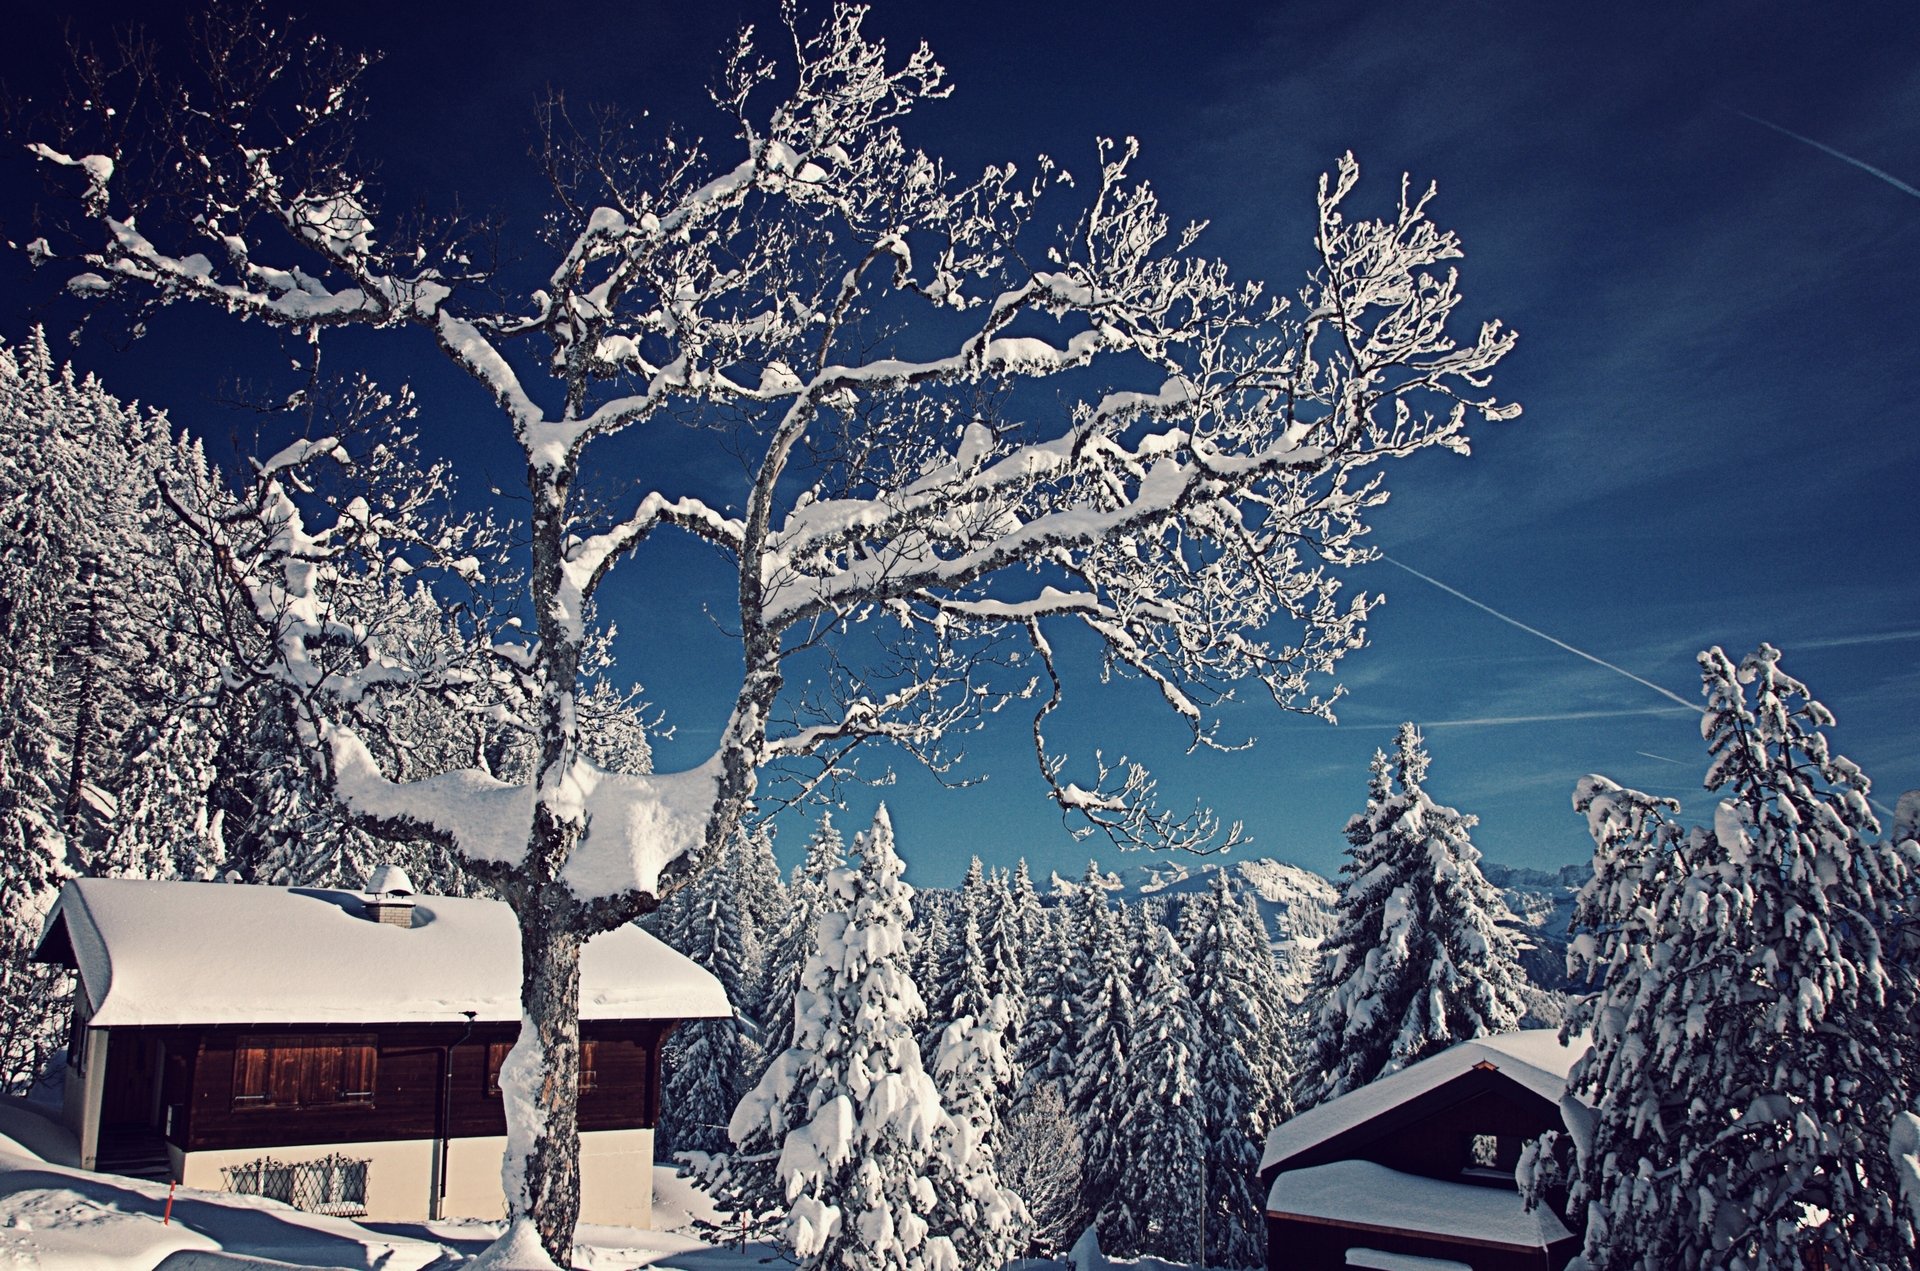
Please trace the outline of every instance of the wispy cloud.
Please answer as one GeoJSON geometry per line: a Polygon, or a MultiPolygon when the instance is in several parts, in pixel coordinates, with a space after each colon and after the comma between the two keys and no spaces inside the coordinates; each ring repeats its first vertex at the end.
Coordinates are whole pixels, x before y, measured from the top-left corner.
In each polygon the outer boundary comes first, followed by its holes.
{"type": "Polygon", "coordinates": [[[1731,113],[1816,149],[1876,178],[1909,196],[1920,198],[1920,189],[1877,167],[1833,147],[1766,119],[1740,110],[1729,108],[1731,113]]]}
{"type": "Polygon", "coordinates": [[[1920,628],[1876,633],[1864,633],[1796,640],[1791,647],[1796,650],[1815,650],[1884,644],[1920,640],[1920,628]]]}

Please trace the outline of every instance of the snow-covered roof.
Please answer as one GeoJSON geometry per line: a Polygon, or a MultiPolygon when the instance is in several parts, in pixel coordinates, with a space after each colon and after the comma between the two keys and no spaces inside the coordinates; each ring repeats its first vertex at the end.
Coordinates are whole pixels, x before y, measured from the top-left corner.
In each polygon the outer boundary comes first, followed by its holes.
{"type": "Polygon", "coordinates": [[[1267,1213],[1334,1222],[1363,1229],[1416,1232],[1526,1248],[1542,1248],[1571,1236],[1566,1226],[1544,1205],[1527,1212],[1517,1192],[1402,1173],[1372,1162],[1355,1160],[1284,1172],[1277,1176],[1267,1198],[1267,1213]]]}
{"type": "MultiPolygon", "coordinates": [[[[365,916],[359,893],[318,889],[117,879],[81,879],[67,882],[50,912],[38,957],[58,959],[63,934],[98,1026],[458,1022],[467,1010],[483,1022],[520,1019],[519,929],[510,908],[498,901],[418,896],[411,927],[376,923],[365,916]]],[[[587,1020],[716,1018],[731,1014],[724,991],[711,973],[634,926],[625,926],[590,939],[582,954],[580,1015],[587,1020]]]]}
{"type": "Polygon", "coordinates": [[[1580,1037],[1570,1046],[1561,1044],[1555,1029],[1535,1029],[1478,1038],[1458,1044],[1441,1053],[1315,1107],[1276,1127],[1268,1137],[1260,1168],[1266,1170],[1448,1082],[1485,1063],[1553,1105],[1559,1105],[1566,1090],[1566,1078],[1574,1062],[1587,1050],[1588,1042],[1580,1037]]]}

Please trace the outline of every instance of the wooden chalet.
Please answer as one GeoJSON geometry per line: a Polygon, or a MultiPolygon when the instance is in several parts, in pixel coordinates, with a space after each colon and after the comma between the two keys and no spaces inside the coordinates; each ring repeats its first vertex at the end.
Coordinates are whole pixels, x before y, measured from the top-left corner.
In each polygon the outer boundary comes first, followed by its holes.
{"type": "Polygon", "coordinates": [[[1531,1030],[1470,1041],[1300,1114],[1270,1133],[1259,1172],[1266,1198],[1270,1271],[1561,1271],[1579,1249],[1579,1239],[1553,1204],[1524,1211],[1514,1175],[1523,1142],[1585,1113],[1583,1106],[1565,1097],[1567,1073],[1585,1046],[1563,1047],[1554,1030],[1531,1030]]]}
{"type": "MultiPolygon", "coordinates": [[[[36,956],[77,973],[63,1118],[78,1138],[82,1168],[176,1180],[187,1186],[262,1194],[322,1212],[384,1220],[501,1216],[505,1125],[498,1073],[520,1029],[519,927],[504,903],[413,895],[399,871],[380,871],[365,894],[333,890],[87,878],[66,883],[49,916],[36,956]]],[[[725,994],[711,974],[635,927],[627,927],[591,939],[582,957],[582,1216],[585,1221],[644,1227],[649,1221],[661,1042],[679,1021],[729,1015],[725,994]]]]}

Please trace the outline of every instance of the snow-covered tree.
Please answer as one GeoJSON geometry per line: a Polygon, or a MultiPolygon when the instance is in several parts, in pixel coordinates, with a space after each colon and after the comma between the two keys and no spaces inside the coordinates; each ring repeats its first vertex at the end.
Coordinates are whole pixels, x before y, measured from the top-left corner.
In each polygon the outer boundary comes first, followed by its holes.
{"type": "Polygon", "coordinates": [[[1024,1201],[1032,1224],[1032,1238],[1044,1251],[1066,1250],[1081,1233],[1083,1145],[1066,1104],[1061,1082],[1048,1080],[1037,1083],[1025,1092],[1003,1124],[1005,1129],[997,1162],[1000,1179],[1024,1201]]]}
{"type": "Polygon", "coordinates": [[[1682,832],[1671,821],[1674,805],[1590,776],[1575,796],[1595,833],[1595,878],[1582,893],[1570,963],[1598,979],[1597,992],[1576,1004],[1565,1029],[1591,1029],[1594,1045],[1570,1075],[1570,1089],[1595,1105],[1591,1128],[1577,1144],[1570,1199],[1587,1217],[1585,1256],[1594,1267],[1881,1268],[1911,1259],[1916,1225],[1903,1206],[1887,1134],[1913,1098],[1902,1082],[1899,1052],[1912,1017],[1888,1010],[1889,975],[1881,939],[1920,868],[1920,845],[1878,836],[1865,776],[1826,741],[1833,716],[1780,668],[1778,651],[1765,645],[1735,666],[1717,647],[1702,654],[1709,791],[1719,795],[1711,827],[1682,832]]]}
{"type": "Polygon", "coordinates": [[[1265,1133],[1292,1113],[1289,1091],[1295,1075],[1286,1018],[1268,933],[1258,909],[1235,894],[1228,870],[1214,870],[1207,893],[1188,902],[1181,918],[1191,971],[1189,986],[1194,1027],[1194,1067],[1204,1155],[1206,1256],[1226,1266],[1250,1266],[1259,1263],[1266,1240],[1256,1173],[1265,1133]]]}
{"type": "MultiPolygon", "coordinates": [[[[658,1150],[668,1153],[721,1150],[727,1142],[726,1127],[737,1104],[763,1071],[763,1052],[737,1018],[691,1021],[676,1029],[665,1054],[658,1150]]],[[[723,861],[673,897],[679,923],[661,936],[717,977],[730,1002],[752,1001],[752,985],[758,974],[757,939],[745,908],[747,889],[741,876],[754,854],[743,850],[723,861]]]]}
{"type": "Polygon", "coordinates": [[[1083,882],[1071,899],[1072,948],[1065,989],[1071,1001],[1073,1026],[1067,1083],[1068,1103],[1083,1145],[1082,1207],[1106,1241],[1109,1230],[1128,1231],[1133,1220],[1121,1176],[1130,1107],[1127,1077],[1137,1020],[1133,973],[1136,962],[1129,929],[1134,921],[1125,902],[1109,904],[1104,879],[1091,860],[1083,882]]]}
{"type": "Polygon", "coordinates": [[[1008,1080],[1000,1095],[997,1113],[1002,1119],[1009,1115],[1025,1074],[1018,1060],[1032,1003],[1029,996],[1027,963],[1035,954],[1044,922],[1024,857],[1013,872],[997,871],[988,888],[982,940],[987,988],[1004,1006],[1003,1042],[1009,1065],[1008,1080]]]}
{"type": "MultiPolygon", "coordinates": [[[[0,979],[0,1081],[12,1092],[34,1079],[60,1042],[64,977],[25,962],[59,881],[72,872],[113,868],[110,843],[135,767],[126,758],[152,721],[179,718],[189,702],[155,691],[196,663],[168,638],[176,624],[165,605],[172,593],[161,573],[179,542],[178,526],[158,508],[157,482],[205,477],[198,448],[173,438],[163,416],[115,400],[97,381],[54,366],[44,333],[37,330],[21,349],[0,348],[0,979]]],[[[171,835],[173,860],[201,855],[190,822],[171,835]]]]}
{"type": "Polygon", "coordinates": [[[1077,1033],[1069,967],[1076,954],[1071,910],[1066,904],[1036,909],[1038,924],[1030,947],[1026,1023],[1017,1041],[1014,1061],[1020,1075],[1015,1104],[1021,1103],[1042,1085],[1054,1085],[1065,1102],[1074,1043],[1077,1033]]]}
{"type": "Polygon", "coordinates": [[[1146,970],[1145,989],[1137,1005],[1127,1069],[1112,1076],[1127,1101],[1117,1174],[1122,1199],[1101,1229],[1102,1250],[1125,1256],[1143,1253],[1181,1262],[1194,1257],[1202,1204],[1203,1174],[1207,1159],[1206,1120],[1198,1077],[1200,1030],[1187,984],[1194,970],[1167,927],[1153,922],[1145,927],[1139,957],[1146,970]]]}
{"type": "Polygon", "coordinates": [[[922,1062],[914,1033],[926,1010],[907,967],[906,934],[912,919],[912,888],[903,882],[889,817],[882,806],[869,830],[856,838],[857,868],[838,868],[828,876],[829,903],[818,918],[816,947],[807,962],[793,1007],[793,1041],[736,1109],[729,1128],[735,1152],[701,1166],[724,1207],[753,1215],[768,1207],[781,1213],[781,1234],[801,1266],[919,1271],[959,1271],[952,1233],[932,1232],[929,1220],[954,1199],[940,1196],[934,1178],[952,1178],[954,1127],[922,1062]],[[742,1189],[758,1183],[761,1171],[737,1172],[736,1163],[760,1163],[772,1159],[775,1195],[755,1196],[742,1189]]]}
{"type": "Polygon", "coordinates": [[[1889,1153],[1900,1192],[1899,1201],[1907,1210],[1915,1227],[1920,1229],[1920,1116],[1912,1112],[1897,1113],[1889,1139],[1889,1153]]]}
{"type": "Polygon", "coordinates": [[[1007,1002],[994,996],[982,1017],[963,1016],[946,1025],[936,1042],[933,1069],[949,1122],[937,1137],[937,1191],[941,1202],[933,1218],[935,1229],[949,1234],[963,1268],[1001,1268],[1023,1249],[1031,1228],[1031,1218],[1019,1193],[1003,1185],[997,1159],[1006,1135],[998,1112],[1013,1076],[1005,1042],[1007,1002]]]}
{"type": "Polygon", "coordinates": [[[803,969],[816,941],[817,920],[829,901],[828,881],[833,871],[845,865],[844,841],[828,813],[823,813],[810,835],[803,860],[796,866],[786,890],[787,910],[774,933],[767,952],[763,995],[756,1007],[763,1047],[768,1057],[776,1057],[792,1043],[795,999],[803,969]]]}
{"type": "Polygon", "coordinates": [[[771,60],[743,35],[713,92],[732,138],[711,146],[643,124],[576,134],[557,98],[541,119],[555,206],[528,250],[476,251],[471,224],[395,213],[416,199],[376,185],[352,142],[375,62],[249,12],[218,11],[196,30],[193,83],[126,90],[87,59],[63,129],[30,139],[32,154],[77,185],[68,289],[79,297],[126,297],[147,311],[193,303],[326,343],[342,327],[440,355],[471,379],[526,457],[525,605],[534,629],[476,629],[474,659],[409,668],[336,620],[324,597],[346,571],[388,569],[380,522],[303,496],[302,472],[340,453],[322,436],[261,466],[257,505],[281,527],[239,577],[301,702],[303,739],[321,748],[333,790],[374,831],[425,839],[459,855],[521,918],[532,1104],[512,1107],[508,1248],[537,1244],[564,1261],[577,1215],[578,956],[583,941],[643,913],[729,850],[764,768],[792,773],[809,790],[845,771],[851,749],[886,742],[942,766],[941,738],[1034,691],[1040,778],[1064,810],[1121,841],[1196,845],[1214,836],[1211,816],[1174,817],[1155,807],[1144,768],[1099,762],[1071,775],[1045,739],[1063,680],[1048,628],[1084,628],[1118,666],[1149,679],[1202,741],[1231,682],[1254,677],[1283,706],[1324,714],[1332,698],[1315,680],[1358,646],[1373,597],[1340,598],[1344,569],[1367,560],[1365,512],[1386,497],[1378,464],[1435,445],[1465,451],[1468,415],[1502,417],[1486,378],[1513,342],[1496,324],[1455,339],[1457,240],[1427,221],[1428,196],[1410,188],[1378,219],[1347,210],[1359,170],[1349,157],[1322,184],[1308,280],[1295,306],[1199,253],[1200,228],[1173,229],[1126,144],[1100,144],[1093,178],[1071,186],[1051,162],[963,177],[904,141],[898,119],[948,88],[926,48],[890,60],[853,6],[836,6],[771,60]],[[684,771],[630,777],[593,762],[580,732],[588,605],[618,563],[677,531],[711,548],[738,599],[739,684],[711,754],[684,771]],[[366,715],[383,696],[509,678],[519,703],[503,708],[534,754],[527,774],[505,778],[482,765],[414,779],[382,764],[366,715]],[[614,511],[583,488],[590,455],[625,454],[641,493],[614,511]],[[710,503],[669,484],[689,469],[742,474],[738,487],[710,503]],[[711,441],[728,462],[656,458],[711,441]],[[655,449],[609,442],[644,433],[655,449]]]}
{"type": "Polygon", "coordinates": [[[990,914],[989,884],[979,857],[973,857],[963,879],[947,936],[933,963],[939,978],[930,981],[928,1024],[925,1030],[925,1051],[930,1059],[949,1025],[965,1017],[977,1022],[987,1019],[997,990],[990,982],[983,934],[990,914]]]}
{"type": "Polygon", "coordinates": [[[1312,991],[1316,1006],[1309,1054],[1302,1067],[1297,1097],[1307,1106],[1344,1093],[1472,1037],[1511,1030],[1526,1010],[1525,980],[1512,939],[1499,925],[1509,914],[1500,893],[1482,875],[1469,833],[1478,819],[1434,802],[1423,789],[1430,761],[1418,731],[1410,722],[1398,730],[1393,757],[1375,752],[1367,809],[1345,827],[1349,845],[1333,935],[1324,943],[1312,991]]]}

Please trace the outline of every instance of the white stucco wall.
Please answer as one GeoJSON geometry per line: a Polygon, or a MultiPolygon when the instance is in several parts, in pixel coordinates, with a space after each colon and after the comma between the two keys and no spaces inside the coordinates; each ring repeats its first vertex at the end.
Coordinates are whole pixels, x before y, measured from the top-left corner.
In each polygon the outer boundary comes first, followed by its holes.
{"type": "MultiPolygon", "coordinates": [[[[298,1163],[337,1154],[370,1161],[367,1186],[367,1218],[374,1221],[420,1221],[428,1218],[432,1197],[436,1140],[403,1140],[190,1152],[176,1157],[183,1185],[214,1191],[225,1190],[222,1170],[269,1156],[279,1162],[298,1163]]],[[[585,1132],[581,1135],[582,1222],[644,1228],[651,1222],[653,1131],[646,1129],[585,1132]]],[[[490,1137],[454,1139],[450,1145],[444,1217],[498,1219],[504,1216],[501,1170],[505,1138],[490,1137]]]]}

